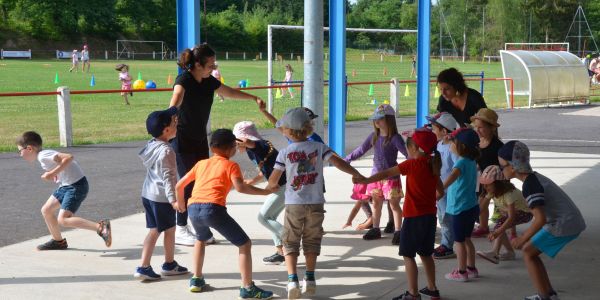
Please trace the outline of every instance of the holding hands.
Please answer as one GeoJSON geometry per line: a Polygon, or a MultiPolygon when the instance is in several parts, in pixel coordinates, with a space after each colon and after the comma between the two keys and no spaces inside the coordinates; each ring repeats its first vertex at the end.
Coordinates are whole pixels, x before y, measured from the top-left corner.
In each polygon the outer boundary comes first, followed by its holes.
{"type": "Polygon", "coordinates": [[[366,181],[369,179],[365,177],[361,174],[356,174],[358,175],[353,175],[352,180],[353,184],[366,184],[370,182],[366,181]]]}

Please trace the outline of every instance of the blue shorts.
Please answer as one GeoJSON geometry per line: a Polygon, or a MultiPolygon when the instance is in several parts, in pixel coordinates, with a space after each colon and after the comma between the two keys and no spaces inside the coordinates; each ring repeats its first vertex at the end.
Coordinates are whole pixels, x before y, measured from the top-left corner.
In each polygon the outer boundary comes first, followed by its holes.
{"type": "Polygon", "coordinates": [[[229,241],[236,246],[241,246],[250,240],[248,236],[235,220],[227,213],[226,207],[220,205],[209,203],[194,203],[188,206],[188,212],[189,218],[196,232],[196,238],[200,241],[207,241],[213,236],[210,230],[211,227],[215,229],[229,241]]]}
{"type": "Polygon", "coordinates": [[[476,205],[472,208],[461,212],[457,215],[453,215],[446,212],[446,217],[450,217],[451,220],[452,230],[455,242],[464,242],[466,238],[470,238],[474,228],[475,222],[479,217],[479,205],[476,205]]]}
{"type": "Polygon", "coordinates": [[[434,251],[435,233],[437,220],[435,215],[422,215],[424,216],[410,217],[404,217],[400,233],[400,238],[399,255],[413,258],[418,254],[421,256],[431,256],[434,251]]]}
{"type": "Polygon", "coordinates": [[[85,199],[87,195],[89,190],[89,184],[85,176],[76,182],[70,185],[61,186],[53,192],[52,196],[58,200],[61,205],[61,210],[69,211],[74,214],[79,208],[81,204],[85,199]]]}
{"type": "Polygon", "coordinates": [[[170,203],[158,202],[152,201],[142,197],[142,200],[145,211],[146,221],[146,228],[156,228],[159,233],[164,231],[175,226],[175,221],[176,217],[174,209],[170,203]]]}
{"type": "Polygon", "coordinates": [[[553,235],[547,231],[543,228],[537,232],[531,239],[532,244],[539,250],[547,255],[552,258],[553,258],[561,251],[564,246],[579,236],[579,234],[575,235],[559,237],[553,235]]]}

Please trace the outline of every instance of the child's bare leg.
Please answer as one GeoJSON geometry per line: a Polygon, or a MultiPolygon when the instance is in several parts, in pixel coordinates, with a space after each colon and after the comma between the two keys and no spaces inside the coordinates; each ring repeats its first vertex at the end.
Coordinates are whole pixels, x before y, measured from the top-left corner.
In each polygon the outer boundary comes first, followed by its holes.
{"type": "Polygon", "coordinates": [[[524,261],[526,265],[529,275],[540,296],[544,297],[548,297],[552,289],[548,275],[544,265],[542,261],[539,256],[542,253],[529,241],[523,248],[524,261]]]}
{"type": "Polygon", "coordinates": [[[174,261],[175,241],[175,228],[174,226],[164,231],[164,235],[163,240],[164,245],[163,245],[165,253],[165,262],[169,262],[169,263],[174,261]]]}
{"type": "Polygon", "coordinates": [[[294,98],[294,96],[291,88],[288,88],[288,92],[289,92],[291,98],[294,98]]]}
{"type": "Polygon", "coordinates": [[[512,226],[510,229],[511,238],[512,237],[516,237],[517,235],[517,233],[516,226],[512,226]]]}
{"type": "Polygon", "coordinates": [[[287,268],[288,275],[297,274],[297,261],[298,253],[289,253],[285,255],[286,270],[287,268]]]}
{"type": "Polygon", "coordinates": [[[146,236],[144,240],[142,254],[142,258],[141,256],[142,262],[142,267],[146,267],[150,266],[151,259],[153,251],[155,247],[157,240],[160,235],[160,234],[156,228],[151,228],[146,236]]]}
{"type": "Polygon", "coordinates": [[[372,217],[373,223],[373,228],[379,228],[380,226],[380,221],[382,210],[383,203],[384,199],[379,195],[373,194],[372,198],[373,200],[373,213],[372,217]]]}
{"type": "Polygon", "coordinates": [[[315,271],[316,267],[317,257],[318,255],[314,253],[304,253],[306,262],[306,271],[313,272],[315,271]]]}
{"type": "Polygon", "coordinates": [[[61,234],[59,225],[57,219],[55,215],[56,211],[60,208],[60,204],[58,200],[54,196],[50,196],[50,197],[42,207],[41,212],[46,224],[49,231],[51,235],[53,240],[59,241],[63,240],[61,234]]]}
{"type": "Polygon", "coordinates": [[[127,94],[124,94],[123,97],[126,105],[129,105],[128,98],[127,94]]]}
{"type": "Polygon", "coordinates": [[[353,219],[355,218],[362,204],[360,202],[362,201],[356,201],[352,209],[351,210],[346,222],[343,226],[343,228],[351,227],[353,219]]]}
{"type": "Polygon", "coordinates": [[[72,212],[67,210],[61,209],[58,215],[58,223],[62,226],[66,227],[86,229],[88,230],[97,231],[99,227],[99,223],[94,222],[78,217],[73,216],[72,212]]]}
{"type": "Polygon", "coordinates": [[[479,228],[489,230],[488,219],[489,221],[489,211],[490,199],[489,199],[485,197],[480,197],[479,200],[480,205],[479,224],[480,222],[479,228]]]}
{"type": "Polygon", "coordinates": [[[503,247],[509,252],[514,252],[514,250],[505,232],[495,241],[498,241],[499,246],[498,247],[498,251],[500,250],[501,246],[505,246],[503,247]]]}
{"type": "Polygon", "coordinates": [[[393,198],[388,201],[388,203],[391,209],[393,217],[395,229],[395,231],[400,231],[402,222],[402,211],[400,205],[400,198],[393,198]]]}
{"type": "Polygon", "coordinates": [[[238,247],[239,249],[239,265],[241,276],[243,286],[246,287],[250,286],[252,282],[252,267],[251,246],[251,242],[249,239],[246,243],[238,247]]]}
{"type": "Polygon", "coordinates": [[[362,230],[367,229],[372,226],[372,215],[373,213],[370,205],[368,201],[364,200],[366,201],[360,201],[361,203],[361,208],[367,217],[367,219],[356,227],[357,230],[362,230]]]}
{"type": "Polygon", "coordinates": [[[415,258],[404,256],[403,257],[408,284],[408,291],[413,295],[419,295],[418,288],[418,268],[416,263],[415,258]]]}
{"type": "Polygon", "coordinates": [[[432,291],[433,291],[437,290],[436,281],[435,268],[435,264],[432,256],[420,256],[420,258],[425,269],[426,274],[427,278],[427,288],[432,291]]]}
{"type": "Polygon", "coordinates": [[[460,271],[464,271],[466,270],[467,262],[467,254],[465,242],[455,242],[454,245],[454,250],[457,256],[457,260],[459,269],[460,271]]]}
{"type": "Polygon", "coordinates": [[[474,244],[472,243],[471,238],[465,238],[465,242],[466,254],[466,265],[469,267],[474,268],[475,266],[475,254],[476,256],[474,244]]]}
{"type": "Polygon", "coordinates": [[[196,240],[194,247],[193,259],[195,264],[194,265],[194,277],[202,278],[203,276],[203,271],[202,273],[204,259],[205,257],[205,251],[206,243],[203,241],[196,240]]]}

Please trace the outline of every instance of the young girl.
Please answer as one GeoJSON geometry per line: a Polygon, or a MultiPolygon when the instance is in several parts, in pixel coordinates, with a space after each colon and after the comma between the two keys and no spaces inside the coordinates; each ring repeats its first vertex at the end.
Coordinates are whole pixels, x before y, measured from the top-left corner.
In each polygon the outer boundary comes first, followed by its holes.
{"type": "MultiPolygon", "coordinates": [[[[285,76],[284,81],[287,82],[292,82],[293,70],[290,64],[286,64],[285,69],[285,76]]],[[[287,89],[282,89],[282,95],[285,96],[286,94],[286,90],[289,92],[291,98],[294,98],[293,92],[291,87],[288,87],[287,89]]]]}
{"type": "Polygon", "coordinates": [[[366,194],[367,184],[354,184],[351,199],[356,200],[355,204],[350,213],[345,224],[341,227],[344,229],[352,226],[352,222],[358,213],[361,207],[367,218],[364,222],[359,224],[356,228],[356,230],[372,229],[372,211],[369,202],[372,198],[366,194]]]}
{"type": "MultiPolygon", "coordinates": [[[[273,146],[271,142],[262,138],[253,123],[249,121],[244,121],[236,123],[232,132],[236,135],[238,151],[247,153],[249,159],[255,163],[259,171],[258,175],[251,179],[246,179],[245,183],[253,185],[260,181],[263,177],[268,180],[273,171],[275,162],[278,152],[273,146]]],[[[276,220],[285,207],[285,189],[283,188],[267,197],[259,213],[258,218],[261,224],[271,231],[276,251],[273,255],[263,258],[263,264],[279,265],[285,261],[283,254],[281,237],[283,230],[283,225],[276,220]]],[[[286,181],[286,177],[282,176],[279,181],[279,186],[285,186],[286,181]]]]}
{"type": "Polygon", "coordinates": [[[477,255],[497,265],[500,260],[515,260],[515,254],[514,250],[510,243],[505,231],[510,228],[516,225],[527,223],[531,220],[533,216],[521,192],[509,181],[505,179],[499,166],[493,165],[487,167],[482,174],[479,180],[484,186],[486,193],[486,198],[494,200],[494,204],[500,211],[500,217],[488,238],[493,242],[492,250],[487,252],[477,251],[477,255]],[[500,253],[501,246],[504,246],[507,252],[500,253]]]}
{"type": "MultiPolygon", "coordinates": [[[[118,64],[115,69],[120,72],[119,75],[119,79],[121,82],[121,90],[130,90],[132,86],[131,87],[131,82],[132,78],[130,76],[128,72],[129,68],[128,65],[124,64],[118,64]]],[[[123,97],[126,105],[131,105],[128,101],[127,93],[125,92],[120,92],[123,97]]],[[[132,93],[129,94],[133,95],[132,93]]]]}
{"type": "Polygon", "coordinates": [[[76,48],[72,53],[72,66],[69,71],[69,72],[73,72],[71,71],[75,70],[75,72],[78,72],[78,54],[76,48]]]}
{"type": "Polygon", "coordinates": [[[446,214],[451,218],[452,228],[454,239],[454,250],[457,255],[458,263],[458,267],[451,272],[445,275],[445,279],[456,281],[468,282],[469,277],[478,278],[478,269],[475,266],[475,251],[474,246],[471,240],[471,235],[475,222],[479,215],[479,206],[475,190],[477,182],[477,168],[475,160],[479,157],[478,143],[479,145],[479,139],[476,133],[472,129],[462,128],[456,130],[451,134],[452,138],[451,151],[459,156],[450,174],[444,183],[444,190],[447,190],[446,214]]]}
{"type": "Polygon", "coordinates": [[[436,150],[437,138],[432,132],[424,129],[417,129],[407,140],[407,150],[409,159],[396,166],[384,170],[366,179],[353,178],[354,183],[367,183],[376,182],[402,174],[406,176],[406,197],[404,203],[404,218],[400,233],[400,241],[399,254],[403,256],[409,287],[405,293],[392,299],[420,299],[420,293],[432,299],[440,299],[440,295],[435,282],[435,266],[432,255],[434,251],[434,245],[436,226],[436,193],[443,194],[442,184],[440,180],[441,158],[440,153],[436,150]],[[418,291],[418,269],[414,258],[418,253],[424,266],[428,281],[427,287],[418,291]]]}
{"type": "MultiPolygon", "coordinates": [[[[406,149],[403,139],[398,133],[395,118],[395,110],[389,105],[381,105],[376,108],[374,114],[368,119],[373,120],[374,132],[369,135],[362,144],[351,153],[346,156],[345,161],[350,162],[359,158],[365,154],[369,149],[374,148],[373,166],[372,175],[398,164],[396,160],[400,151],[406,158],[407,154],[406,149]]],[[[371,197],[374,205],[372,220],[373,220],[373,227],[362,238],[366,240],[372,240],[381,238],[380,221],[383,203],[384,199],[388,201],[392,210],[395,228],[394,236],[391,243],[398,246],[399,240],[399,233],[402,220],[402,211],[400,207],[400,200],[403,195],[400,177],[396,175],[376,182],[370,183],[366,189],[366,194],[371,197]]]]}

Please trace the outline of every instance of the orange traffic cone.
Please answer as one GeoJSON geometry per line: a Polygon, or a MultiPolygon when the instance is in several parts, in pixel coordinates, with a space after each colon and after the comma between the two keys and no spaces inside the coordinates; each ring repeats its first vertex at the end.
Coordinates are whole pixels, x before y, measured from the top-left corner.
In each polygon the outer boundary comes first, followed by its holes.
{"type": "Polygon", "coordinates": [[[168,77],[167,81],[168,85],[172,85],[173,84],[173,80],[171,74],[169,74],[168,77]]]}

